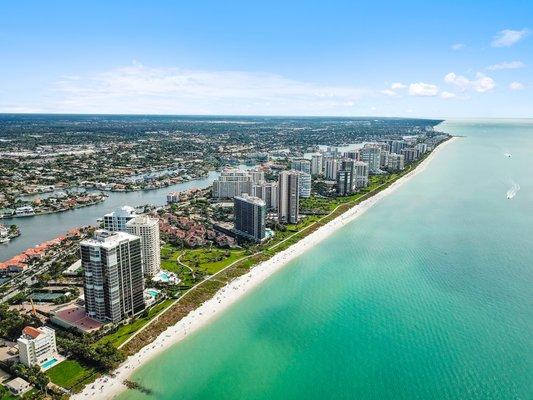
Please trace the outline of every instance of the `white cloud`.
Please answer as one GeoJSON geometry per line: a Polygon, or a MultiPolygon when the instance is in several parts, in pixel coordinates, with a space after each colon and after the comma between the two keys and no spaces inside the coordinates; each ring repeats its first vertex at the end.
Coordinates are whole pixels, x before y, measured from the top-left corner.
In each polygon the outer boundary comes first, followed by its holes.
{"type": "Polygon", "coordinates": [[[495,35],[491,44],[494,47],[508,47],[513,45],[525,37],[529,33],[527,29],[517,30],[505,29],[500,31],[495,35]]]}
{"type": "Polygon", "coordinates": [[[394,82],[396,83],[392,83],[390,88],[393,90],[403,89],[406,88],[406,85],[400,82],[394,82]]]}
{"type": "Polygon", "coordinates": [[[444,91],[439,95],[444,99],[448,99],[455,98],[456,96],[456,94],[451,92],[444,91]]]}
{"type": "Polygon", "coordinates": [[[487,69],[492,71],[508,69],[516,69],[525,67],[524,63],[520,61],[513,61],[509,62],[503,62],[488,66],[487,69]]]}
{"type": "Polygon", "coordinates": [[[478,72],[476,75],[476,79],[470,80],[464,76],[455,74],[453,71],[444,76],[444,81],[449,84],[456,86],[460,91],[465,91],[468,89],[472,89],[476,91],[481,93],[486,92],[492,90],[496,86],[494,80],[490,77],[478,72]]]}
{"type": "Polygon", "coordinates": [[[522,83],[518,82],[514,81],[516,82],[512,82],[509,86],[509,89],[512,90],[521,90],[525,87],[524,86],[522,83]]]}
{"type": "Polygon", "coordinates": [[[133,65],[87,76],[74,76],[66,77],[54,86],[58,97],[54,105],[55,109],[68,112],[145,113],[156,113],[241,114],[294,114],[309,115],[353,113],[353,107],[365,96],[371,94],[370,90],[349,86],[333,86],[295,80],[274,74],[237,71],[216,71],[188,70],[177,68],[152,68],[135,62],[133,65]]]}
{"type": "Polygon", "coordinates": [[[397,95],[399,94],[394,91],[389,89],[385,89],[381,91],[381,93],[386,95],[390,97],[394,97],[399,96],[397,95]]]}
{"type": "Polygon", "coordinates": [[[451,46],[451,49],[457,51],[462,49],[466,47],[465,46],[463,43],[456,43],[451,46]]]}
{"type": "Polygon", "coordinates": [[[491,90],[496,86],[494,80],[491,78],[483,74],[478,72],[476,75],[476,80],[471,81],[472,87],[473,87],[475,91],[483,93],[491,90]]]}
{"type": "Polygon", "coordinates": [[[458,75],[453,72],[451,72],[446,75],[445,74],[444,81],[447,83],[452,84],[456,86],[461,90],[466,90],[470,83],[468,79],[466,77],[458,75]]]}
{"type": "Polygon", "coordinates": [[[416,82],[418,83],[411,83],[409,86],[409,94],[412,96],[417,96],[428,97],[437,96],[439,91],[437,86],[436,85],[420,82],[416,82]]]}

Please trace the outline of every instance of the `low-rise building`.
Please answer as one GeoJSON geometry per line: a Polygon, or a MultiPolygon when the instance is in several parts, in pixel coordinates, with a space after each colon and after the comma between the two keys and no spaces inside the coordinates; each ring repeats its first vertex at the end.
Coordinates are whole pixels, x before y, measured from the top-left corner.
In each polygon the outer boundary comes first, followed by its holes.
{"type": "Polygon", "coordinates": [[[40,365],[52,359],[57,355],[57,351],[55,333],[53,329],[46,327],[35,328],[27,325],[22,332],[22,336],[17,341],[19,348],[19,354],[20,362],[29,367],[36,365],[40,365]]]}
{"type": "Polygon", "coordinates": [[[5,386],[13,395],[17,396],[21,396],[23,395],[32,389],[32,387],[30,383],[23,379],[19,377],[18,377],[14,379],[13,379],[5,384],[5,386]]]}

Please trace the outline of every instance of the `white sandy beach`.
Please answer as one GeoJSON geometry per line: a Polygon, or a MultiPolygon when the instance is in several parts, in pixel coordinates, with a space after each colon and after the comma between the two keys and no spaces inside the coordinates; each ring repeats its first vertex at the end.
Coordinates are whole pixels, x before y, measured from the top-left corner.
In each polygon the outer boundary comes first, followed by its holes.
{"type": "Polygon", "coordinates": [[[166,350],[203,326],[228,307],[284,266],[290,261],[302,254],[342,226],[354,220],[414,176],[424,170],[439,151],[457,138],[453,138],[438,146],[414,171],[413,171],[398,180],[387,188],[368,199],[355,206],[290,247],[264,262],[251,269],[249,273],[238,278],[217,292],[213,298],[207,301],[176,324],[170,327],[154,341],[126,360],[115,372],[114,377],[105,376],[85,387],[83,391],[72,396],[73,399],[111,399],[126,388],[122,382],[151,358],[166,350]]]}

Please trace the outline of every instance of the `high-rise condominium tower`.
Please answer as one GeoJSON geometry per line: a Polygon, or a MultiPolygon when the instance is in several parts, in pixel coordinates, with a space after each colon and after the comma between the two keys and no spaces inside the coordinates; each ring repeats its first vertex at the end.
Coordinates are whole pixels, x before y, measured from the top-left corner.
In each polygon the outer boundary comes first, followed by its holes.
{"type": "Polygon", "coordinates": [[[126,224],[129,220],[133,219],[136,215],[134,208],[129,206],[124,206],[119,209],[115,211],[104,216],[104,229],[105,229],[111,232],[119,231],[126,232],[126,224]]]}
{"type": "Polygon", "coordinates": [[[149,217],[145,215],[140,215],[132,219],[126,223],[126,228],[127,232],[141,238],[141,248],[144,274],[150,276],[154,276],[159,273],[161,264],[160,251],[160,241],[159,222],[157,219],[149,217]]]}
{"type": "Polygon", "coordinates": [[[111,232],[104,230],[98,230],[92,239],[83,240],[80,244],[81,260],[84,271],[84,290],[86,311],[89,317],[104,323],[117,323],[127,317],[136,315],[146,309],[143,296],[144,286],[141,252],[141,238],[124,232],[111,232]]]}
{"type": "Polygon", "coordinates": [[[258,197],[255,197],[244,194],[243,196],[238,196],[234,197],[235,232],[240,236],[258,242],[264,241],[265,237],[266,203],[258,197]]]}
{"type": "Polygon", "coordinates": [[[300,190],[299,186],[300,172],[296,171],[283,171],[279,174],[278,181],[279,190],[278,203],[278,218],[279,222],[293,224],[298,222],[299,218],[299,192],[300,190]]]}

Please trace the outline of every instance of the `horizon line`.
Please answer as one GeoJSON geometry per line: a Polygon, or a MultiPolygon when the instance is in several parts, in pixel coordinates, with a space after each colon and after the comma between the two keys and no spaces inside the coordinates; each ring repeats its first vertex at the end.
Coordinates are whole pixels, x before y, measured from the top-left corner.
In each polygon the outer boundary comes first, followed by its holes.
{"type": "Polygon", "coordinates": [[[410,116],[412,117],[363,115],[356,116],[324,115],[266,115],[256,114],[170,114],[148,113],[82,113],[60,112],[6,112],[0,111],[0,116],[7,115],[42,115],[71,116],[156,116],[179,117],[229,117],[262,118],[298,118],[302,119],[309,118],[328,118],[351,119],[359,118],[388,119],[410,119],[433,120],[481,120],[479,119],[492,120],[533,119],[533,117],[447,117],[422,117],[410,116]]]}

